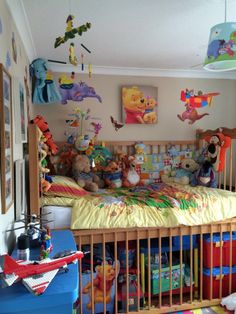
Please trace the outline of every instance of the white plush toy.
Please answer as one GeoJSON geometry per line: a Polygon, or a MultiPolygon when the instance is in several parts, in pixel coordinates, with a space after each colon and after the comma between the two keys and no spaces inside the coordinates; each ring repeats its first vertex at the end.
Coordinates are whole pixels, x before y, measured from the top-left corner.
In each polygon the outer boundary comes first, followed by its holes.
{"type": "Polygon", "coordinates": [[[221,304],[222,306],[226,306],[227,309],[231,311],[235,311],[233,312],[236,314],[236,293],[234,293],[226,297],[222,298],[221,304]]]}

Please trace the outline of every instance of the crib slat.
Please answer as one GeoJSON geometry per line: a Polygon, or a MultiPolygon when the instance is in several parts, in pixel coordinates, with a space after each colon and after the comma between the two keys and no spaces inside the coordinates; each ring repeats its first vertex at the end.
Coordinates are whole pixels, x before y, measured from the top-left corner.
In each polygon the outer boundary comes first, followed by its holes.
{"type": "Polygon", "coordinates": [[[159,229],[158,236],[158,240],[159,256],[159,308],[163,307],[162,306],[162,293],[161,276],[161,271],[162,265],[161,261],[162,245],[162,236],[161,229],[159,229]]]}
{"type": "Polygon", "coordinates": [[[92,309],[92,314],[94,314],[94,287],[93,270],[94,261],[93,256],[94,256],[93,247],[93,236],[91,233],[90,240],[90,265],[91,281],[91,300],[92,306],[91,311],[92,309]]]}
{"type": "Polygon", "coordinates": [[[230,259],[229,262],[230,271],[229,274],[229,294],[233,293],[232,292],[232,231],[233,233],[232,227],[232,223],[230,223],[230,244],[229,259],[230,259]]]}
{"type": "Polygon", "coordinates": [[[203,236],[202,227],[201,225],[200,232],[200,302],[202,302],[203,298],[203,236]]]}
{"type": "Polygon", "coordinates": [[[193,275],[193,238],[192,227],[190,227],[190,303],[194,302],[193,301],[193,279],[192,281],[193,275]]]}
{"type": "Polygon", "coordinates": [[[213,236],[212,227],[213,227],[211,223],[210,234],[210,300],[212,300],[212,290],[213,280],[212,276],[213,260],[213,236]]]}
{"type": "Polygon", "coordinates": [[[106,314],[106,283],[105,270],[106,254],[106,243],[105,234],[103,234],[102,244],[103,250],[103,313],[106,314]]]}
{"type": "Polygon", "coordinates": [[[223,244],[222,240],[223,242],[222,235],[222,223],[220,226],[220,278],[219,293],[219,297],[221,300],[222,296],[222,248],[223,244]]]}
{"type": "Polygon", "coordinates": [[[117,261],[118,263],[117,248],[117,234],[118,233],[114,232],[114,252],[115,268],[115,305],[114,314],[117,314],[118,312],[118,298],[117,300],[118,293],[118,289],[117,285],[118,279],[118,271],[117,266],[118,268],[117,261]]]}
{"type": "Polygon", "coordinates": [[[140,257],[139,259],[140,255],[140,249],[139,240],[140,242],[139,236],[139,232],[137,229],[137,233],[136,248],[137,252],[136,254],[137,258],[136,256],[137,262],[137,293],[138,297],[137,295],[138,300],[137,305],[137,310],[139,313],[140,309],[140,257]]]}
{"type": "MultiPolygon", "coordinates": [[[[79,299],[80,313],[83,314],[83,306],[82,289],[82,261],[80,258],[79,263],[79,299]]],[[[82,251],[81,246],[81,237],[79,237],[78,244],[78,248],[81,252],[82,251]]]]}
{"type": "Polygon", "coordinates": [[[172,228],[170,228],[169,231],[169,247],[170,253],[169,251],[170,261],[169,271],[170,275],[170,279],[169,286],[170,284],[169,300],[170,306],[172,306],[172,228]]]}
{"type": "Polygon", "coordinates": [[[179,230],[180,244],[180,305],[182,305],[183,301],[183,284],[182,286],[183,278],[182,266],[183,264],[183,252],[182,254],[183,245],[182,230],[180,226],[179,230]]]}
{"type": "Polygon", "coordinates": [[[148,229],[148,240],[147,238],[148,242],[148,308],[151,309],[151,258],[150,253],[151,249],[150,240],[150,233],[148,229]]]}
{"type": "Polygon", "coordinates": [[[128,236],[128,232],[126,232],[126,237],[125,241],[126,253],[125,252],[126,256],[126,311],[128,314],[129,310],[129,260],[128,256],[129,248],[128,236]]]}
{"type": "Polygon", "coordinates": [[[233,168],[232,169],[233,165],[233,156],[232,143],[230,146],[230,163],[229,178],[229,190],[232,191],[232,182],[233,168]]]}

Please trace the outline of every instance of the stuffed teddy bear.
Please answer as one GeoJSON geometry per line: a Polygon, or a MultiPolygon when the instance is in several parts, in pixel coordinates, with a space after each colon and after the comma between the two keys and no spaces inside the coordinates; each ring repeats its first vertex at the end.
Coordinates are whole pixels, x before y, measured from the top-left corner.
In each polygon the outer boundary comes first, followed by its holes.
{"type": "Polygon", "coordinates": [[[110,188],[118,188],[122,186],[121,174],[121,170],[118,164],[114,161],[111,161],[107,164],[108,165],[103,167],[103,178],[105,182],[105,185],[109,187],[110,188]]]}
{"type": "Polygon", "coordinates": [[[189,158],[184,158],[181,162],[180,166],[181,167],[171,171],[169,174],[165,174],[161,176],[162,181],[165,183],[172,183],[170,182],[179,183],[185,185],[190,183],[192,178],[193,174],[199,167],[198,163],[196,163],[193,159],[189,158]]]}
{"type": "Polygon", "coordinates": [[[100,186],[100,184],[102,185],[101,179],[95,174],[91,172],[90,162],[89,158],[85,155],[77,155],[74,159],[72,165],[72,170],[73,176],[75,180],[78,184],[80,186],[86,190],[93,192],[96,192],[100,186]]]}
{"type": "MultiPolygon", "coordinates": [[[[104,301],[104,283],[103,276],[105,276],[105,291],[106,295],[105,296],[105,300],[106,304],[111,302],[111,293],[113,282],[117,273],[118,276],[119,270],[119,263],[114,262],[113,265],[106,264],[104,265],[100,265],[96,266],[96,276],[93,280],[93,298],[94,304],[99,303],[103,303],[104,301]],[[115,273],[115,268],[117,268],[117,270],[115,273]]],[[[83,294],[88,294],[90,295],[90,299],[89,304],[88,302],[86,306],[89,311],[92,307],[92,282],[88,282],[83,288],[83,294]]]]}
{"type": "Polygon", "coordinates": [[[207,187],[216,188],[217,187],[217,183],[215,177],[215,173],[214,173],[212,164],[208,161],[206,160],[201,166],[194,174],[192,178],[191,183],[192,186],[196,186],[198,185],[207,187]]]}

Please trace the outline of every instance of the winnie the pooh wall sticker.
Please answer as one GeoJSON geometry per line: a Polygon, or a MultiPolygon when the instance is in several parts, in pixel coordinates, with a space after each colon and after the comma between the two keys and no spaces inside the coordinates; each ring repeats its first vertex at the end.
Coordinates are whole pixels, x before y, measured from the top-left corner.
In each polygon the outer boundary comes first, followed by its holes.
{"type": "Polygon", "coordinates": [[[157,88],[153,86],[123,86],[122,89],[122,109],[123,121],[127,124],[153,124],[157,123],[157,88]]]}

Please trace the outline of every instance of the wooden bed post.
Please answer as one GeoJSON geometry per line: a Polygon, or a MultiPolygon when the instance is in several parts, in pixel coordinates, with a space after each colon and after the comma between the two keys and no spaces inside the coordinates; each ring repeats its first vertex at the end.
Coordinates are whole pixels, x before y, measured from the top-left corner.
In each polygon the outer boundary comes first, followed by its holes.
{"type": "Polygon", "coordinates": [[[40,214],[40,197],[39,192],[40,182],[39,178],[40,176],[39,171],[38,150],[38,143],[37,126],[34,124],[29,124],[28,130],[29,134],[29,180],[30,204],[30,208],[29,213],[32,214],[40,214]]]}

